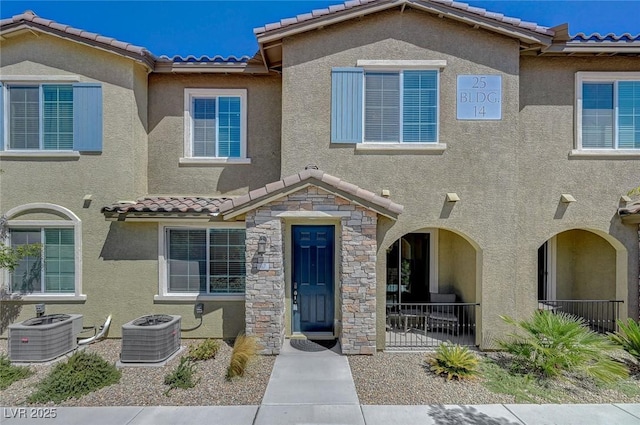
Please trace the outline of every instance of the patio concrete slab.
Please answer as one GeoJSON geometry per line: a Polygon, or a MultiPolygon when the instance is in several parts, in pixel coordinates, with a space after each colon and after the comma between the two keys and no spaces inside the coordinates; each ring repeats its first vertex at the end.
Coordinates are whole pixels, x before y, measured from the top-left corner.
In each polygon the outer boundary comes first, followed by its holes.
{"type": "MultiPolygon", "coordinates": [[[[256,418],[255,425],[304,425],[308,424],[329,425],[365,425],[362,413],[359,405],[262,405],[259,410],[256,418]]],[[[402,423],[400,422],[389,422],[387,425],[391,423],[402,423]]]]}
{"type": "Polygon", "coordinates": [[[504,406],[523,422],[530,425],[574,425],[597,424],[636,425],[640,425],[640,419],[624,410],[611,404],[551,405],[510,404],[504,406]]]}
{"type": "Polygon", "coordinates": [[[240,425],[252,425],[257,413],[258,406],[172,406],[170,407],[147,407],[127,425],[178,425],[209,424],[240,425]]]}
{"type": "Polygon", "coordinates": [[[83,425],[89,424],[98,425],[129,424],[145,408],[138,406],[133,407],[19,407],[3,407],[0,418],[2,425],[48,424],[83,425]],[[43,417],[48,413],[48,417],[43,417]]]}
{"type": "Polygon", "coordinates": [[[640,418],[640,404],[615,404],[613,405],[636,417],[640,418]]]}
{"type": "Polygon", "coordinates": [[[362,411],[366,425],[387,425],[393,423],[408,425],[470,424],[501,425],[524,425],[521,421],[502,405],[477,405],[473,406],[463,405],[431,405],[409,406],[390,405],[386,406],[380,405],[362,405],[362,411]]]}

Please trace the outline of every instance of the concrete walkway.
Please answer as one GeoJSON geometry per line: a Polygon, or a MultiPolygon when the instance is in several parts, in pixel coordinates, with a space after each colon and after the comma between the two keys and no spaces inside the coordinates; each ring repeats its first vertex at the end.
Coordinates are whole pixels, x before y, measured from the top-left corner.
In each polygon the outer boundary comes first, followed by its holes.
{"type": "Polygon", "coordinates": [[[54,407],[48,408],[0,407],[0,425],[44,424],[85,425],[183,425],[203,424],[214,425],[275,425],[304,424],[387,425],[391,424],[414,425],[609,425],[640,425],[640,404],[564,405],[542,405],[508,404],[466,406],[462,405],[440,405],[394,406],[360,405],[347,358],[338,354],[338,349],[306,352],[295,349],[287,342],[281,354],[277,358],[261,406],[208,406],[186,407],[170,406],[134,407],[54,407]]]}
{"type": "Polygon", "coordinates": [[[338,344],[331,351],[315,345],[309,341],[292,341],[286,340],[280,355],[277,358],[262,402],[255,421],[255,425],[288,424],[345,424],[364,425],[363,417],[347,357],[339,354],[338,344]],[[311,353],[293,347],[297,345],[304,349],[321,349],[311,353]]]}

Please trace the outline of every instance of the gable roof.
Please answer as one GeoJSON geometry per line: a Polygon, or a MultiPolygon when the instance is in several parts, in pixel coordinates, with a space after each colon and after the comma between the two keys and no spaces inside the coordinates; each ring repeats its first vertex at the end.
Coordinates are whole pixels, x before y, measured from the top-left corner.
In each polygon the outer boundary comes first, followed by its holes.
{"type": "Polygon", "coordinates": [[[156,58],[152,53],[145,48],[94,33],[55,22],[55,21],[38,17],[33,11],[28,10],[23,13],[12,17],[0,20],[0,38],[7,38],[14,34],[26,29],[35,30],[71,40],[94,47],[109,51],[133,59],[142,63],[152,70],[156,58]]]}
{"type": "MultiPolygon", "coordinates": [[[[391,8],[410,6],[440,14],[446,14],[445,16],[460,20],[477,19],[480,25],[483,18],[502,24],[507,24],[522,29],[528,30],[549,36],[553,36],[553,30],[535,23],[524,21],[518,18],[508,17],[503,14],[488,11],[482,8],[471,6],[465,3],[447,0],[349,0],[342,4],[334,5],[327,8],[314,10],[309,13],[301,14],[291,18],[282,19],[278,22],[267,24],[265,26],[254,29],[254,34],[259,37],[282,29],[300,24],[310,24],[314,21],[323,19],[329,15],[336,17],[340,14],[349,11],[356,11],[359,16],[391,8]],[[469,15],[461,14],[455,15],[456,11],[465,12],[469,15]],[[378,6],[367,11],[366,6],[378,6]]],[[[352,19],[347,14],[342,20],[352,19]]]]}
{"type": "Polygon", "coordinates": [[[0,20],[0,40],[21,34],[26,30],[42,32],[104,50],[130,58],[143,64],[150,70],[158,72],[212,72],[233,73],[242,72],[255,74],[268,73],[263,61],[259,54],[253,57],[245,56],[238,58],[234,56],[224,57],[217,55],[212,57],[204,56],[197,58],[191,55],[186,57],[178,56],[169,57],[165,56],[157,57],[146,48],[95,33],[90,32],[48,19],[41,18],[32,11],[28,10],[21,14],[8,18],[0,20]]]}
{"type": "Polygon", "coordinates": [[[541,47],[551,45],[555,30],[534,23],[492,12],[463,3],[450,0],[349,0],[344,3],[317,10],[273,23],[254,29],[261,51],[269,66],[277,67],[281,64],[282,53],[281,40],[286,37],[379,12],[394,9],[403,12],[407,7],[468,24],[476,28],[480,28],[517,39],[529,49],[532,45],[541,47]]]}
{"type": "Polygon", "coordinates": [[[580,33],[574,36],[569,35],[567,23],[550,28],[526,21],[453,0],[349,0],[344,3],[323,8],[265,25],[254,29],[262,54],[268,67],[277,68],[281,66],[282,56],[282,38],[317,29],[382,11],[397,9],[400,13],[407,7],[433,14],[441,18],[446,18],[520,40],[521,53],[525,55],[634,55],[640,54],[640,34],[635,36],[628,34],[617,35],[613,34],[601,35],[597,33],[587,35],[580,33]]]}
{"type": "Polygon", "coordinates": [[[224,219],[231,219],[253,209],[311,185],[321,188],[328,192],[395,220],[405,207],[386,198],[335,177],[317,169],[306,169],[301,172],[284,178],[258,189],[253,190],[243,196],[227,200],[218,207],[224,219]]]}

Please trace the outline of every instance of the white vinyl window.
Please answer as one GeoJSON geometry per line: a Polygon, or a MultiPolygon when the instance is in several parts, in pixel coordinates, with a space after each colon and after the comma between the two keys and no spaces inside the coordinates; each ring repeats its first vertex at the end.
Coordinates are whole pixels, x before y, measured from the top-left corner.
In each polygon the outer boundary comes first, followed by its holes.
{"type": "Polygon", "coordinates": [[[196,159],[217,159],[240,160],[247,158],[246,147],[246,89],[185,89],[185,121],[185,157],[196,159]]]}
{"type": "Polygon", "coordinates": [[[373,71],[365,71],[364,77],[365,91],[364,116],[364,142],[373,142],[437,143],[438,127],[438,70],[406,70],[395,72],[373,71]]]}
{"type": "Polygon", "coordinates": [[[164,275],[160,280],[165,282],[164,295],[184,295],[195,294],[215,296],[243,295],[245,290],[246,262],[245,251],[245,244],[246,232],[244,227],[218,227],[214,228],[192,227],[167,227],[163,228],[164,244],[164,275]]]}
{"type": "Polygon", "coordinates": [[[68,300],[87,299],[81,292],[82,274],[82,232],[80,219],[71,211],[58,205],[45,203],[34,203],[13,208],[6,213],[7,218],[4,243],[13,249],[26,245],[39,246],[39,253],[22,258],[14,270],[3,273],[0,280],[4,280],[5,290],[10,294],[29,300],[54,298],[68,300]],[[19,217],[37,210],[44,215],[51,215],[51,219],[26,220],[19,217]]]}
{"type": "Polygon", "coordinates": [[[577,103],[576,107],[577,123],[577,146],[579,150],[619,151],[624,150],[640,150],[640,73],[602,73],[578,72],[576,80],[577,103]]]}
{"type": "Polygon", "coordinates": [[[73,86],[69,84],[42,84],[38,85],[26,84],[11,84],[6,86],[8,134],[7,150],[73,150],[74,145],[73,110],[73,86]]]}
{"type": "Polygon", "coordinates": [[[39,244],[41,248],[41,254],[36,256],[30,256],[22,258],[17,267],[10,275],[10,292],[15,293],[31,294],[36,293],[75,294],[75,237],[73,228],[54,228],[12,228],[9,232],[11,247],[15,248],[21,245],[39,244]]]}

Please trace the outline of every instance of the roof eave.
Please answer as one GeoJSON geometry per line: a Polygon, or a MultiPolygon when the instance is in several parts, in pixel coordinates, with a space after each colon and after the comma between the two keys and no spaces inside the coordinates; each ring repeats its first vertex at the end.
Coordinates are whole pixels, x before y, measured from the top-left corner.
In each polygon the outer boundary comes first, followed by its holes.
{"type": "Polygon", "coordinates": [[[541,54],[565,54],[569,55],[582,54],[640,54],[640,42],[624,42],[624,45],[620,42],[599,42],[588,45],[584,43],[570,43],[554,44],[544,49],[542,49],[541,54]]]}
{"type": "Polygon", "coordinates": [[[187,62],[182,63],[157,61],[155,67],[154,72],[161,73],[219,73],[226,74],[230,73],[237,74],[269,74],[269,72],[264,66],[253,64],[244,63],[242,64],[228,64],[224,63],[218,64],[207,63],[187,62]]]}
{"type": "Polygon", "coordinates": [[[367,201],[358,197],[338,189],[316,178],[311,178],[299,182],[295,184],[274,192],[223,212],[221,214],[224,220],[230,220],[245,214],[250,211],[288,195],[310,186],[315,186],[344,199],[348,201],[361,206],[393,220],[397,220],[399,214],[381,206],[367,201]]]}
{"type": "Polygon", "coordinates": [[[507,23],[501,24],[492,20],[462,10],[452,9],[444,4],[424,3],[411,1],[403,2],[387,1],[383,3],[376,3],[365,5],[328,15],[323,15],[311,20],[256,34],[257,40],[259,44],[269,43],[290,36],[342,22],[373,13],[399,7],[403,5],[408,6],[440,16],[449,18],[515,38],[530,44],[550,45],[553,39],[553,35],[547,35],[523,28],[517,28],[507,23]]]}
{"type": "MultiPolygon", "coordinates": [[[[446,17],[453,20],[519,40],[521,42],[530,46],[535,45],[542,49],[551,45],[554,39],[553,30],[549,30],[549,34],[544,34],[540,32],[516,27],[508,23],[502,23],[468,12],[450,7],[444,4],[430,3],[426,4],[416,0],[406,0],[401,2],[393,1],[387,1],[380,3],[367,4],[331,14],[319,16],[310,20],[286,26],[279,29],[268,30],[255,34],[261,51],[265,51],[265,58],[268,62],[268,54],[264,47],[274,43],[278,43],[284,38],[364,16],[370,14],[395,8],[403,10],[407,5],[421,11],[434,14],[440,17],[446,17]]],[[[270,67],[279,65],[270,63],[270,67]]]]}
{"type": "Polygon", "coordinates": [[[191,212],[186,213],[164,212],[146,212],[130,211],[126,212],[110,211],[104,211],[103,213],[106,221],[145,221],[149,222],[160,221],[203,221],[207,222],[214,221],[221,221],[216,214],[206,212],[199,213],[191,212]]]}
{"type": "Polygon", "coordinates": [[[46,26],[43,26],[33,22],[22,21],[5,25],[0,28],[0,39],[2,39],[7,35],[16,32],[26,30],[31,30],[51,35],[59,38],[66,39],[91,47],[131,59],[145,66],[150,71],[154,69],[155,63],[155,58],[149,51],[149,54],[140,54],[124,49],[102,43],[98,41],[94,41],[46,26]]]}

